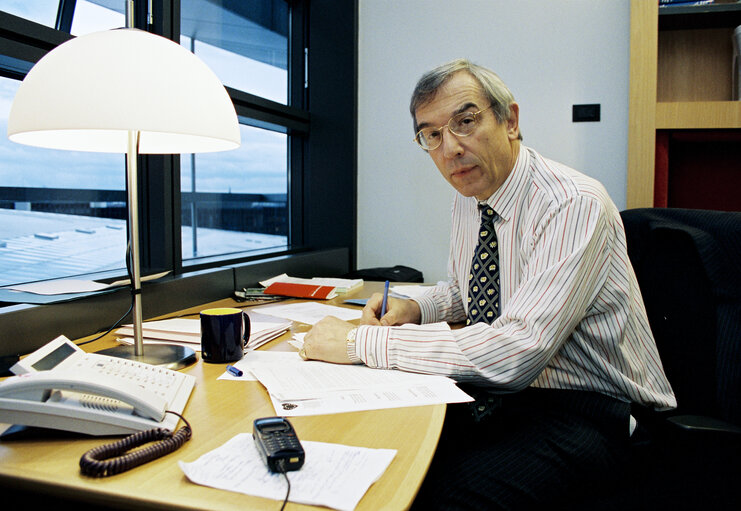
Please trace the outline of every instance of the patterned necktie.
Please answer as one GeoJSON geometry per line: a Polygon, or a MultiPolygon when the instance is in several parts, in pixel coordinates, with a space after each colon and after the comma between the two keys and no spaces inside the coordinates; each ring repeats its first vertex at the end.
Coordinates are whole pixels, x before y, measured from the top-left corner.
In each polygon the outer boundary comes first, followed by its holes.
{"type": "Polygon", "coordinates": [[[496,234],[494,230],[494,220],[497,216],[494,210],[486,204],[480,203],[481,220],[478,243],[474,255],[469,276],[468,310],[467,325],[479,322],[491,323],[499,316],[499,293],[500,289],[499,268],[498,247],[496,234]]]}

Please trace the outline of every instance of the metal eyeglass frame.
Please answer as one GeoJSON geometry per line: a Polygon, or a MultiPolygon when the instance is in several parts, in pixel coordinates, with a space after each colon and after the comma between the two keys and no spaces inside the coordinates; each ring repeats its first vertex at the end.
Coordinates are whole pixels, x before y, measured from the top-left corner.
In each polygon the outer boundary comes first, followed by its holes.
{"type": "MultiPolygon", "coordinates": [[[[457,137],[466,137],[472,134],[476,127],[476,123],[478,122],[478,116],[483,112],[491,108],[494,105],[489,105],[489,106],[476,112],[461,112],[452,116],[447,123],[432,131],[438,131],[442,134],[443,128],[447,127],[450,133],[451,133],[457,137]],[[474,126],[469,133],[459,133],[455,131],[451,125],[452,121],[457,118],[462,120],[468,116],[471,116],[474,122],[474,126]]],[[[433,147],[429,146],[425,147],[421,141],[421,135],[423,131],[431,129],[429,128],[423,128],[417,132],[413,140],[415,142],[425,151],[428,152],[436,149],[442,144],[442,136],[440,136],[437,144],[433,147]]]]}

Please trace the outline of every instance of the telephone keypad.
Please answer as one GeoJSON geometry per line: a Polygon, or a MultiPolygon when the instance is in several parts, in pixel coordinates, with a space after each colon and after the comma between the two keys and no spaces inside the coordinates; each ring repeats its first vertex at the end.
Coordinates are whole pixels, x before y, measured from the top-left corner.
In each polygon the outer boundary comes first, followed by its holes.
{"type": "Polygon", "coordinates": [[[81,373],[91,373],[102,378],[118,378],[137,385],[145,390],[161,397],[168,403],[172,403],[186,375],[169,369],[129,360],[91,354],[87,354],[75,360],[75,371],[81,373]]]}

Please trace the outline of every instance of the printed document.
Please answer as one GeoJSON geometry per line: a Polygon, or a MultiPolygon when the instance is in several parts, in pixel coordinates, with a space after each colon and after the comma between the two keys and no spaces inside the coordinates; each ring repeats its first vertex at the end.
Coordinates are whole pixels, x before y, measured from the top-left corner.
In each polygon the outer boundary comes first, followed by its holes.
{"type": "MultiPolygon", "coordinates": [[[[353,510],[372,484],[382,476],[396,454],[396,449],[373,449],[301,440],[305,453],[305,463],[300,470],[287,472],[291,487],[289,501],[298,503],[328,507],[344,511],[353,510]]],[[[282,474],[269,472],[258,452],[251,434],[242,432],[220,447],[189,463],[179,461],[179,466],[189,480],[193,483],[270,499],[283,500],[286,494],[287,484],[282,474]]]]}
{"type": "Polygon", "coordinates": [[[304,361],[294,352],[256,352],[247,353],[244,358],[233,365],[244,372],[243,378],[230,377],[225,374],[221,379],[258,380],[268,391],[277,415],[294,416],[339,413],[377,409],[428,405],[472,401],[471,397],[457,387],[454,380],[443,376],[425,375],[394,370],[368,368],[364,366],[334,364],[316,361],[304,361]]]}

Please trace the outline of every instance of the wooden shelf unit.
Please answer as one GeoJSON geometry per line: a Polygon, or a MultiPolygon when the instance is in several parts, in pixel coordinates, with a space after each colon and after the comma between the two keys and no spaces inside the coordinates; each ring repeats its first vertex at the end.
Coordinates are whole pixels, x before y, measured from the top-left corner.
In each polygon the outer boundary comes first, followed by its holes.
{"type": "Polygon", "coordinates": [[[661,102],[656,104],[656,122],[655,129],[741,129],[741,101],[696,101],[694,102],[661,102]]]}
{"type": "Polygon", "coordinates": [[[631,14],[628,178],[627,197],[627,208],[654,206],[654,177],[656,157],[656,130],[741,130],[741,102],[732,100],[732,35],[735,27],[741,24],[741,4],[722,4],[693,7],[676,7],[658,8],[658,2],[647,0],[631,0],[631,14]]]}

